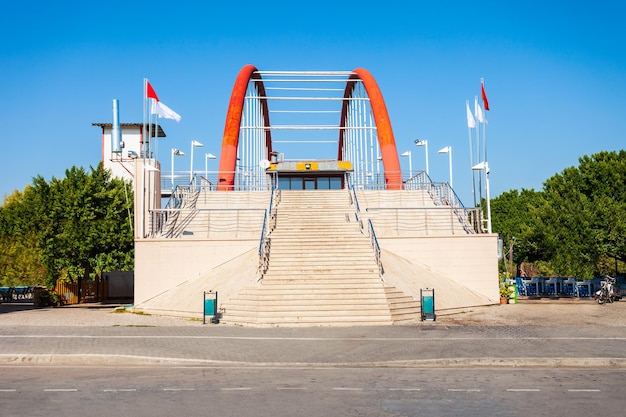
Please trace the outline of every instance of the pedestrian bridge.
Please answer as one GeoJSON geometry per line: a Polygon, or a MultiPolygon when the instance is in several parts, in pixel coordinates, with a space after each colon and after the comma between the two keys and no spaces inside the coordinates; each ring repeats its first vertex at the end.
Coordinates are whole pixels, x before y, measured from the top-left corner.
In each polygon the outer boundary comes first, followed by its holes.
{"type": "Polygon", "coordinates": [[[350,71],[261,71],[252,65],[245,65],[239,73],[234,85],[227,113],[216,185],[218,190],[265,189],[268,181],[267,170],[277,173],[278,178],[301,178],[289,182],[289,186],[301,189],[331,189],[335,178],[343,179],[343,172],[350,172],[349,183],[377,189],[402,189],[403,183],[398,154],[389,117],[382,94],[374,78],[367,70],[360,68],[350,71]],[[285,169],[286,161],[301,161],[302,166],[285,169]],[[318,163],[319,159],[327,162],[323,165],[318,163]]]}
{"type": "MultiPolygon", "coordinates": [[[[144,210],[136,226],[135,269],[135,309],[196,317],[203,311],[200,294],[208,290],[218,291],[224,321],[236,324],[263,325],[385,325],[416,322],[419,315],[419,298],[422,288],[437,289],[437,308],[451,309],[495,303],[498,298],[497,235],[481,233],[479,216],[470,216],[448,184],[434,184],[424,171],[403,178],[393,132],[382,93],[372,75],[362,67],[351,71],[261,71],[252,65],[245,65],[237,75],[228,107],[217,176],[192,176],[190,183],[172,186],[170,203],[161,209],[159,199],[138,198],[134,207],[144,210]]],[[[159,184],[158,171],[150,171],[148,183],[159,184]]]]}

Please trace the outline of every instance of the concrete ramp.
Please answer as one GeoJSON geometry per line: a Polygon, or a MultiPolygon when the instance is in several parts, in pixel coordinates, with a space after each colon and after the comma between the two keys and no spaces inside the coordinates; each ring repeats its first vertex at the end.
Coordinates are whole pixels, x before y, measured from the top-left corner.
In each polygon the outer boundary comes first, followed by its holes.
{"type": "Polygon", "coordinates": [[[427,266],[398,255],[388,250],[383,249],[381,257],[385,273],[384,277],[386,285],[392,285],[418,301],[420,296],[420,289],[429,288],[435,288],[435,308],[440,311],[444,310],[464,308],[475,306],[494,304],[494,300],[490,299],[486,296],[478,293],[438,272],[432,270],[427,266]]]}
{"type": "Polygon", "coordinates": [[[239,293],[243,287],[252,285],[256,279],[256,272],[259,260],[258,251],[250,250],[210,270],[198,278],[184,282],[134,307],[135,310],[149,313],[203,319],[203,291],[218,291],[218,308],[222,303],[227,301],[235,294],[239,293]]]}

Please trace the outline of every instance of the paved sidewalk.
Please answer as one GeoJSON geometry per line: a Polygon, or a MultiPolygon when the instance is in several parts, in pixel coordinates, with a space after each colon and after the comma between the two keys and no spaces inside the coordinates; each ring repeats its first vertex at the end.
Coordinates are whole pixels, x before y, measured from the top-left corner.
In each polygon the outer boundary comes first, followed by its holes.
{"type": "Polygon", "coordinates": [[[422,322],[412,326],[279,328],[254,328],[206,324],[195,320],[114,312],[115,306],[89,305],[74,307],[35,309],[27,305],[0,305],[0,365],[177,365],[284,367],[355,367],[359,366],[412,367],[436,366],[603,367],[626,368],[626,301],[603,306],[588,302],[552,302],[538,301],[512,305],[473,308],[450,315],[440,314],[435,322],[422,322]]]}

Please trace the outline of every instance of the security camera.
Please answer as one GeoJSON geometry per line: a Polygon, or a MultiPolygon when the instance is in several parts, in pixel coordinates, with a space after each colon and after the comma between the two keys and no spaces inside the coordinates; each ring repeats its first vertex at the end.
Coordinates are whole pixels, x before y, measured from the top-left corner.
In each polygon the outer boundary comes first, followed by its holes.
{"type": "Polygon", "coordinates": [[[128,157],[134,159],[138,158],[138,154],[134,151],[130,150],[128,152],[128,157]]]}

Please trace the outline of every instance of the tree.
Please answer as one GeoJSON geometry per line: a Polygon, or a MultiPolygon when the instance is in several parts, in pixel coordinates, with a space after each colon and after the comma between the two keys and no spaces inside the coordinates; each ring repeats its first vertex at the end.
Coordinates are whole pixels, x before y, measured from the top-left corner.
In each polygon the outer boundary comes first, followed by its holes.
{"type": "Polygon", "coordinates": [[[134,249],[132,226],[132,196],[123,180],[115,178],[100,165],[88,173],[82,168],[73,167],[67,170],[63,179],[54,178],[48,183],[40,176],[35,177],[31,186],[27,187],[22,195],[16,196],[15,201],[7,201],[0,211],[0,217],[3,221],[0,232],[4,251],[9,251],[13,246],[26,243],[37,250],[40,271],[45,271],[45,283],[52,288],[58,279],[78,280],[91,277],[105,270],[132,270],[134,249]]]}
{"type": "Polygon", "coordinates": [[[543,239],[538,239],[538,226],[541,210],[545,203],[544,194],[533,190],[522,189],[522,191],[513,190],[503,193],[491,202],[493,227],[502,237],[504,247],[512,252],[511,261],[507,266],[507,272],[515,273],[511,264],[518,265],[522,262],[532,262],[543,259],[547,256],[545,249],[541,244],[543,239]]]}
{"type": "Polygon", "coordinates": [[[545,181],[543,191],[524,190],[520,193],[513,189],[492,200],[493,229],[502,235],[505,247],[510,248],[513,241],[515,263],[532,262],[545,265],[546,269],[560,275],[587,278],[615,271],[618,262],[626,263],[626,219],[623,215],[626,209],[626,152],[605,152],[579,158],[579,167],[569,167],[545,181]]]}
{"type": "Polygon", "coordinates": [[[626,219],[623,215],[626,208],[626,151],[618,152],[601,152],[590,157],[586,156],[579,158],[579,167],[571,167],[547,180],[544,185],[549,206],[544,215],[544,224],[550,226],[554,237],[549,244],[554,250],[553,262],[560,272],[587,278],[612,271],[607,267],[611,260],[625,262],[626,258],[626,219]]]}
{"type": "Polygon", "coordinates": [[[42,284],[42,277],[44,273],[44,269],[41,264],[41,252],[37,244],[37,228],[32,226],[30,221],[31,217],[25,210],[26,204],[31,188],[27,186],[23,193],[16,191],[5,199],[3,205],[0,209],[0,284],[7,286],[32,286],[42,284]]]}

